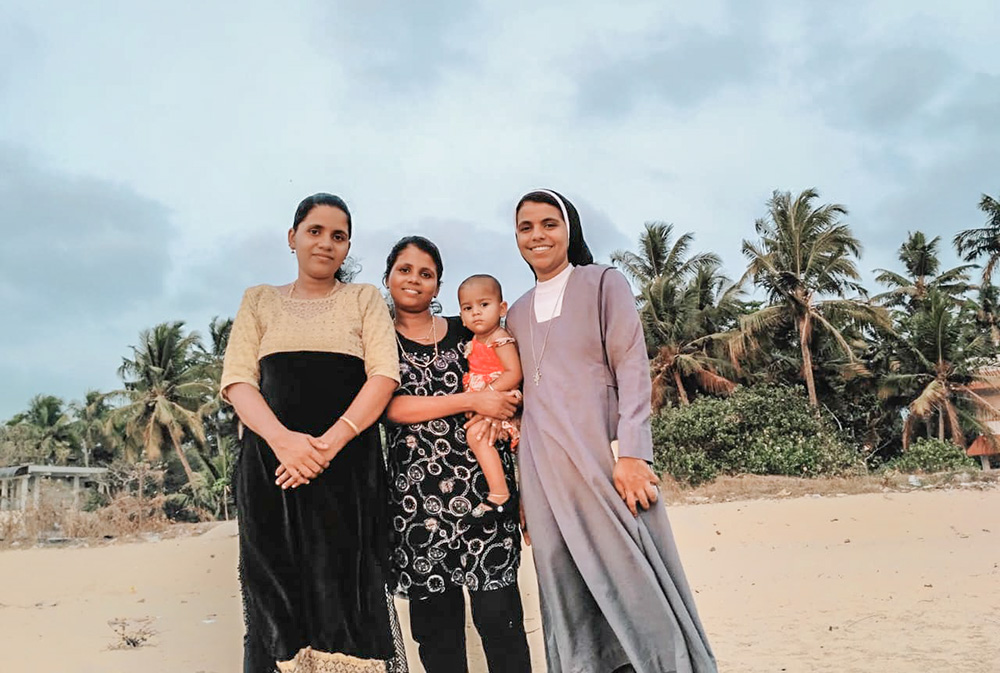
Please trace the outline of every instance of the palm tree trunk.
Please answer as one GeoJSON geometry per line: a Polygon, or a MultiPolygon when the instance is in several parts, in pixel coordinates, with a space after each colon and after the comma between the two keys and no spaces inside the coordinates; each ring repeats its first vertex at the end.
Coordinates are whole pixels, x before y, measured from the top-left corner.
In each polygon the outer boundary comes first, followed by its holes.
{"type": "Polygon", "coordinates": [[[814,375],[809,341],[810,327],[810,317],[808,313],[798,321],[798,326],[803,366],[802,372],[806,383],[810,404],[813,408],[818,408],[818,399],[815,386],[814,375]]]}
{"type": "Polygon", "coordinates": [[[176,453],[181,462],[193,493],[195,486],[195,475],[186,456],[183,451],[180,444],[179,438],[170,433],[172,442],[176,453]]]}
{"type": "Polygon", "coordinates": [[[138,506],[139,530],[143,531],[143,521],[144,517],[143,512],[144,506],[143,502],[144,498],[145,463],[140,463],[138,467],[138,494],[137,492],[138,506]]]}
{"type": "Polygon", "coordinates": [[[945,442],[945,411],[943,408],[939,411],[938,426],[938,438],[941,442],[945,442]]]}
{"type": "Polygon", "coordinates": [[[678,369],[675,366],[673,370],[673,377],[677,389],[680,402],[682,406],[688,406],[690,403],[685,389],[678,369]]]}

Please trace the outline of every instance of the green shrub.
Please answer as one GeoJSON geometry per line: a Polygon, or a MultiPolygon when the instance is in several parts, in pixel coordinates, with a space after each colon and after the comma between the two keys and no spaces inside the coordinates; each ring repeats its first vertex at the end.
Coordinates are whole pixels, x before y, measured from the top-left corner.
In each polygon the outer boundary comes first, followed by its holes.
{"type": "Polygon", "coordinates": [[[911,444],[906,452],[886,462],[885,469],[903,472],[934,472],[959,469],[976,466],[973,459],[967,456],[965,451],[952,442],[929,438],[919,438],[911,444]]]}
{"type": "Polygon", "coordinates": [[[787,386],[760,385],[739,388],[726,399],[703,397],[686,407],[665,409],[653,421],[655,469],[667,472],[680,481],[695,484],[710,480],[719,474],[765,474],[803,476],[838,474],[861,468],[861,462],[856,452],[839,434],[828,418],[816,415],[802,390],[787,386]]]}

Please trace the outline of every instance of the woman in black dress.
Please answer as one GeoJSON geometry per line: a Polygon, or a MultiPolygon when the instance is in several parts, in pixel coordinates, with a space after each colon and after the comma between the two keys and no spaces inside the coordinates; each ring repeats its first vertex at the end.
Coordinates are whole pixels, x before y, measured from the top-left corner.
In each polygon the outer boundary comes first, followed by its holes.
{"type": "MultiPolygon", "coordinates": [[[[473,620],[482,640],[490,672],[529,673],[530,664],[517,579],[521,541],[518,525],[511,516],[485,525],[470,524],[468,514],[489,493],[486,480],[466,441],[466,412],[472,412],[486,418],[469,427],[469,432],[495,433],[497,419],[509,418],[515,410],[515,394],[491,391],[463,392],[462,378],[467,368],[464,347],[472,335],[457,318],[434,317],[430,308],[439,291],[443,267],[437,247],[425,238],[414,236],[399,240],[388,256],[384,280],[393,300],[400,359],[401,386],[387,409],[391,523],[394,534],[393,564],[398,593],[409,599],[411,631],[427,673],[461,673],[467,669],[463,586],[470,592],[473,620]]],[[[515,488],[513,456],[506,450],[500,452],[512,494],[515,488]]]]}
{"type": "Polygon", "coordinates": [[[336,277],[350,247],[351,221],[347,205],[338,197],[320,193],[301,202],[287,240],[298,261],[298,277],[287,286],[258,286],[248,289],[235,319],[225,357],[221,388],[246,427],[234,479],[240,531],[240,575],[246,622],[244,673],[365,672],[396,673],[407,669],[387,583],[390,578],[388,496],[381,441],[375,424],[397,386],[399,374],[394,332],[388,310],[378,290],[370,285],[343,283],[336,277]]]}

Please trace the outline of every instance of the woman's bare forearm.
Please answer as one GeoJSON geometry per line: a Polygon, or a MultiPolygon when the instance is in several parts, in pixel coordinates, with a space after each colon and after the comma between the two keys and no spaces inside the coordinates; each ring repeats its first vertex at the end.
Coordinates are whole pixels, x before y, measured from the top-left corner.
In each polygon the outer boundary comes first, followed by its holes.
{"type": "Polygon", "coordinates": [[[473,410],[472,400],[469,392],[435,396],[400,395],[392,399],[387,408],[387,417],[389,421],[398,425],[413,424],[465,413],[473,410]]]}
{"type": "Polygon", "coordinates": [[[376,375],[367,380],[341,418],[349,419],[350,423],[337,419],[321,438],[334,446],[342,446],[355,436],[355,429],[360,432],[374,424],[382,414],[390,400],[398,384],[394,380],[384,376],[376,375]]]}
{"type": "Polygon", "coordinates": [[[233,406],[240,420],[243,424],[269,443],[276,437],[287,430],[275,415],[257,388],[247,383],[233,383],[226,389],[225,394],[233,406]]]}

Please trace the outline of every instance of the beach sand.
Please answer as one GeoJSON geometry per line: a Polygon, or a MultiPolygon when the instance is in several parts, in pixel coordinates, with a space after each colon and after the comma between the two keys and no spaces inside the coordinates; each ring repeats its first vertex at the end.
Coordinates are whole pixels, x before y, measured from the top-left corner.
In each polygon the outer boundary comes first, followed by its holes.
{"type": "MultiPolygon", "coordinates": [[[[748,501],[670,507],[675,533],[699,609],[723,672],[808,672],[897,671],[1000,672],[1000,490],[991,488],[748,501]]],[[[0,552],[0,670],[51,673],[231,673],[241,670],[242,618],[236,575],[237,549],[234,524],[226,522],[198,536],[87,547],[14,549],[0,552]],[[116,619],[150,618],[155,635],[141,648],[110,649],[119,639],[107,622],[116,619]]],[[[536,588],[529,554],[521,575],[534,670],[545,671],[536,588]]],[[[477,637],[469,631],[471,671],[486,671],[477,637]]],[[[421,672],[414,649],[409,650],[411,670],[421,672]]],[[[405,603],[400,602],[400,616],[406,620],[405,603]]]]}

